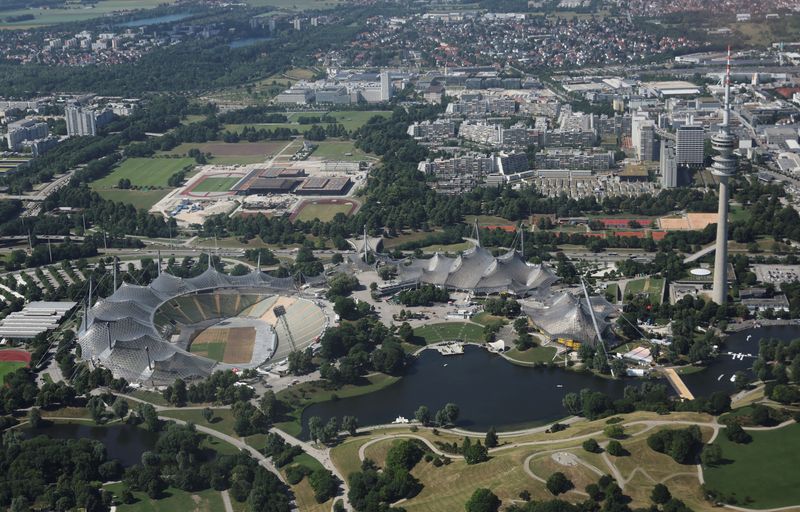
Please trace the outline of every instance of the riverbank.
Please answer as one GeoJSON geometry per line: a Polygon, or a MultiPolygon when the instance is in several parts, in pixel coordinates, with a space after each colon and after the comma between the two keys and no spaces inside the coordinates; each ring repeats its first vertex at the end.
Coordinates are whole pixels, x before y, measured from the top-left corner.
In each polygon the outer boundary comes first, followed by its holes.
{"type": "Polygon", "coordinates": [[[375,373],[364,377],[365,382],[361,385],[345,385],[337,389],[324,389],[324,381],[317,381],[307,382],[290,387],[277,393],[277,398],[290,406],[291,410],[286,413],[286,420],[275,423],[275,426],[293,436],[299,436],[303,430],[302,419],[305,409],[314,404],[329,402],[336,402],[342,399],[357,397],[379,391],[401,380],[402,378],[381,373],[375,373]]]}
{"type": "Polygon", "coordinates": [[[774,319],[770,320],[766,319],[761,319],[757,320],[753,319],[727,325],[726,333],[729,331],[735,333],[750,329],[755,329],[761,327],[790,326],[800,326],[800,319],[774,319]]]}

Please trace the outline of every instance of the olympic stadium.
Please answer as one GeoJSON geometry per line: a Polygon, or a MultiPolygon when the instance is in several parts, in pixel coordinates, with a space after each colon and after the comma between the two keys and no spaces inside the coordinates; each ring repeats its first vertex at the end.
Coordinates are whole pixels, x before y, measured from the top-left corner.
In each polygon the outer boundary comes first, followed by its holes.
{"type": "Polygon", "coordinates": [[[302,350],[316,341],[328,326],[328,318],[320,306],[313,301],[300,296],[295,287],[293,278],[276,278],[257,270],[241,276],[227,275],[211,267],[197,277],[182,279],[162,271],[147,287],[124,283],[109,296],[100,300],[87,311],[79,333],[81,358],[108,369],[118,378],[155,385],[170,384],[177,378],[188,380],[205,378],[216,370],[256,368],[270,361],[284,360],[293,349],[302,350]]]}

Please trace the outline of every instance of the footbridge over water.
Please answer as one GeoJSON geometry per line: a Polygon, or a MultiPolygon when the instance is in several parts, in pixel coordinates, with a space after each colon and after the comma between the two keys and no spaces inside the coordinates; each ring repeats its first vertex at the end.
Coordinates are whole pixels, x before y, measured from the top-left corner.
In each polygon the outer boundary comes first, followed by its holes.
{"type": "Polygon", "coordinates": [[[681,378],[679,374],[672,368],[668,368],[664,372],[667,379],[672,386],[679,395],[681,399],[690,400],[694,400],[695,397],[693,395],[681,378]]]}

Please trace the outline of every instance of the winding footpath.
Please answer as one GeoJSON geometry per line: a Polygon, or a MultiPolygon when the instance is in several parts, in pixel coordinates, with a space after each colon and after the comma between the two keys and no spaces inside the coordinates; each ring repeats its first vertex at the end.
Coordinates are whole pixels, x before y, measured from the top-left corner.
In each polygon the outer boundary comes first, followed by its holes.
{"type": "Polygon", "coordinates": [[[340,497],[347,511],[351,509],[348,496],[349,490],[347,481],[333,462],[330,455],[330,448],[321,449],[310,443],[301,440],[277,428],[273,427],[270,432],[281,436],[288,444],[300,446],[305,452],[321,463],[323,467],[332,473],[342,482],[343,493],[340,497]]]}
{"type": "MultiPolygon", "coordinates": [[[[342,493],[332,502],[341,501],[347,510],[353,510],[348,498],[349,489],[347,481],[333,462],[331,456],[331,449],[303,441],[275,427],[269,431],[280,436],[289,444],[299,446],[342,482],[342,493]]],[[[707,422],[684,420],[639,420],[623,423],[624,427],[644,426],[642,430],[632,433],[629,437],[638,437],[662,426],[698,426],[712,429],[712,434],[708,442],[713,442],[725,426],[715,419],[707,422]]],[[[626,478],[604,451],[601,458],[622,490],[639,473],[655,483],[662,483],[679,476],[696,476],[701,485],[705,482],[702,465],[696,465],[696,472],[676,472],[657,480],[641,467],[636,467],[626,478]]],[[[393,439],[415,439],[425,444],[429,450],[439,456],[457,460],[463,459],[462,455],[445,452],[424,436],[408,432],[384,433],[362,444],[358,451],[359,460],[363,462],[366,458],[366,449],[378,443],[393,439]]],[[[208,434],[249,453],[266,469],[276,475],[283,483],[287,483],[282,474],[269,458],[243,441],[206,426],[194,424],[198,431],[208,434]]],[[[570,443],[604,435],[603,429],[568,437],[531,441],[509,442],[489,450],[490,454],[520,448],[570,443]]],[[[204,409],[204,406],[177,407],[156,405],[143,399],[109,390],[114,394],[133,401],[150,404],[159,412],[182,410],[204,409]]],[[[544,483],[544,479],[534,473],[530,465],[537,458],[560,451],[556,449],[530,454],[523,463],[523,469],[529,477],[544,483]]],[[[528,429],[497,434],[500,439],[511,440],[516,437],[545,432],[550,426],[542,426],[528,429]]],[[[377,429],[408,428],[409,424],[392,424],[358,428],[358,433],[367,434],[377,429]]],[[[599,476],[604,474],[603,470],[576,456],[575,461],[599,476]]],[[[791,424],[794,420],[788,420],[778,425],[766,427],[747,427],[744,429],[762,431],[779,429],[791,424]]],[[[449,433],[470,437],[483,437],[484,434],[458,429],[449,429],[449,433]]],[[[760,510],[757,512],[785,512],[791,510],[800,510],[800,505],[760,510]]],[[[583,418],[573,416],[559,422],[568,425],[580,422],[583,418]]],[[[740,512],[753,512],[755,510],[726,504],[726,508],[740,512]]],[[[185,424],[185,420],[159,415],[159,419],[185,424]]],[[[226,512],[231,512],[230,497],[223,495],[226,512]]],[[[585,492],[573,488],[570,492],[586,497],[585,492]]],[[[214,409],[231,407],[223,406],[214,409]]]]}

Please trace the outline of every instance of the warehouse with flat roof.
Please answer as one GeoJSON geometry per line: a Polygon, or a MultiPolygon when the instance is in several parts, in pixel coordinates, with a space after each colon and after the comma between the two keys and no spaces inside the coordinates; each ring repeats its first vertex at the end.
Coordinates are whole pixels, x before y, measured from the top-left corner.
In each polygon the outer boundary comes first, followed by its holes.
{"type": "Polygon", "coordinates": [[[298,194],[309,195],[345,195],[349,189],[352,183],[349,177],[312,177],[304,180],[300,186],[294,192],[298,194]]]}

